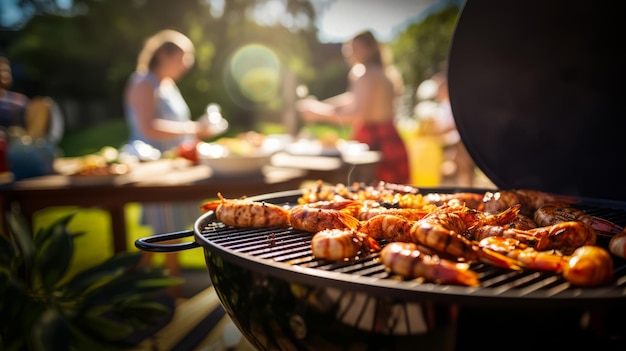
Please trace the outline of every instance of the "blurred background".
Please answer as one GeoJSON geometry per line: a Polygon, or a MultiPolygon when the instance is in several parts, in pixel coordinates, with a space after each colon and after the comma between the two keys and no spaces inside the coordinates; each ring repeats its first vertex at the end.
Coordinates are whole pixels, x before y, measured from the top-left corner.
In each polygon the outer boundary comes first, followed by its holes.
{"type": "Polygon", "coordinates": [[[431,76],[446,59],[450,39],[462,0],[394,0],[382,2],[373,0],[178,0],[0,0],[0,52],[11,60],[14,81],[12,90],[32,96],[50,96],[58,103],[65,120],[65,130],[58,149],[63,156],[79,156],[94,152],[107,145],[119,148],[128,138],[122,107],[123,88],[128,76],[134,69],[138,52],[145,38],[164,28],[176,29],[188,35],[197,47],[197,63],[179,84],[194,116],[201,116],[208,103],[218,103],[230,124],[229,135],[251,130],[269,133],[291,128],[285,119],[293,114],[293,103],[303,91],[322,99],[345,91],[348,67],[341,54],[341,44],[360,30],[370,29],[385,46],[390,59],[404,78],[405,92],[397,116],[398,124],[408,139],[415,127],[416,90],[419,84],[431,76]]]}
{"type": "MultiPolygon", "coordinates": [[[[197,0],[0,0],[0,54],[10,59],[13,76],[12,90],[32,97],[49,96],[57,103],[62,112],[64,129],[56,150],[57,156],[78,157],[95,153],[105,147],[119,148],[128,141],[128,127],[124,118],[122,97],[127,78],[135,68],[137,56],[146,38],[162,29],[175,29],[189,36],[196,47],[196,63],[178,84],[193,116],[201,117],[208,104],[217,103],[230,126],[225,137],[252,130],[264,134],[295,133],[306,127],[318,138],[329,132],[344,137],[350,134],[349,126],[336,127],[320,124],[304,126],[295,116],[294,101],[308,94],[323,99],[344,92],[347,86],[346,77],[350,68],[341,53],[342,44],[360,31],[370,29],[384,46],[388,61],[402,74],[404,89],[397,111],[396,124],[406,142],[411,162],[412,183],[421,186],[458,185],[453,167],[447,167],[443,145],[429,137],[420,126],[428,117],[420,116],[418,88],[445,64],[454,28],[463,0],[197,0]]],[[[96,208],[83,208],[71,224],[77,228],[99,228],[103,235],[90,235],[88,246],[102,248],[96,253],[92,250],[80,251],[76,263],[103,260],[111,254],[110,225],[106,212],[96,208]]],[[[133,251],[135,239],[153,234],[152,228],[139,225],[140,212],[137,204],[128,204],[126,216],[128,223],[128,248],[133,251]]],[[[36,227],[45,226],[76,208],[53,208],[37,213],[36,227]]],[[[183,267],[204,267],[203,256],[191,251],[180,254],[183,267]]],[[[488,182],[477,169],[473,185],[480,187],[488,182]]]]}

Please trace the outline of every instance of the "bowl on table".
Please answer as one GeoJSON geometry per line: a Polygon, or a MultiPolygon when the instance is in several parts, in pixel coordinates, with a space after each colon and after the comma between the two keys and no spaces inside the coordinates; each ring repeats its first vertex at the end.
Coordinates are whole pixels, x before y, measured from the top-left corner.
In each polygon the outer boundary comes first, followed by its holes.
{"type": "Polygon", "coordinates": [[[219,176],[248,176],[261,174],[264,166],[270,165],[271,161],[272,153],[260,149],[254,152],[244,154],[240,154],[230,151],[228,147],[215,143],[201,143],[197,145],[198,157],[198,162],[210,167],[214,175],[219,176]]]}

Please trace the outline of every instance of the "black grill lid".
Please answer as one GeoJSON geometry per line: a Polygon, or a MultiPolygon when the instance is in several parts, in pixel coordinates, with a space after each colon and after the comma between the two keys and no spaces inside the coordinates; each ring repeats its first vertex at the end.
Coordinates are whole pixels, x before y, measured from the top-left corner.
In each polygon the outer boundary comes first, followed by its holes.
{"type": "Polygon", "coordinates": [[[623,140],[626,133],[626,55],[624,51],[624,2],[516,0],[509,1],[467,0],[459,17],[449,53],[449,87],[452,108],[462,140],[479,168],[501,189],[529,188],[562,194],[622,200],[626,199],[623,171],[626,167],[626,154],[623,140]]]}

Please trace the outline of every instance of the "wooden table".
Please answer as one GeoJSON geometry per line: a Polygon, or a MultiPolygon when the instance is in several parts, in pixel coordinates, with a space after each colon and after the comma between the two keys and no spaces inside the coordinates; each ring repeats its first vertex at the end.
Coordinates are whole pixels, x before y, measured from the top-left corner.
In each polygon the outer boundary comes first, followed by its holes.
{"type": "Polygon", "coordinates": [[[193,165],[184,159],[168,160],[159,160],[135,165],[130,173],[106,180],[80,179],[62,173],[67,159],[59,159],[55,165],[60,174],[25,179],[0,186],[0,205],[3,214],[13,206],[19,206],[19,212],[32,221],[35,212],[48,207],[63,206],[96,207],[106,210],[110,214],[113,234],[113,247],[115,252],[127,251],[125,205],[132,202],[146,203],[151,202],[181,202],[193,200],[204,200],[216,197],[218,191],[228,198],[256,195],[280,191],[297,189],[306,178],[308,172],[298,169],[267,166],[259,175],[213,177],[210,167],[202,165],[193,165]]]}
{"type": "Polygon", "coordinates": [[[89,177],[84,179],[70,176],[76,165],[76,159],[59,159],[54,162],[58,174],[26,179],[0,185],[0,210],[4,213],[13,206],[19,206],[19,212],[32,221],[34,213],[47,207],[64,206],[95,207],[105,210],[110,214],[113,234],[113,248],[115,253],[127,251],[127,242],[125,205],[132,202],[144,203],[153,202],[183,202],[193,200],[201,201],[216,197],[218,191],[228,198],[258,195],[281,191],[298,189],[306,180],[322,180],[330,184],[341,182],[348,185],[351,181],[360,181],[369,182],[373,180],[373,168],[380,158],[380,154],[368,152],[353,158],[290,155],[286,153],[279,153],[272,156],[271,165],[264,167],[261,174],[241,176],[215,176],[210,167],[205,165],[195,165],[184,159],[166,159],[133,165],[130,173],[103,181],[95,181],[89,177]]]}

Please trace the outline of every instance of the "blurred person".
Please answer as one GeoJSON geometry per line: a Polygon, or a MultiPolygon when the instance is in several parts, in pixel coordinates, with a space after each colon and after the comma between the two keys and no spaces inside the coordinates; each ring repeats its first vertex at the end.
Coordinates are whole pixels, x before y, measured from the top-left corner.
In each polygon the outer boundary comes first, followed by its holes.
{"type": "Polygon", "coordinates": [[[409,183],[409,163],[406,147],[395,125],[396,101],[401,89],[401,82],[397,79],[399,75],[392,75],[384,63],[380,45],[374,36],[370,31],[363,31],[344,44],[342,48],[342,53],[351,67],[348,77],[349,86],[347,91],[336,96],[320,101],[310,97],[298,101],[296,106],[304,121],[310,123],[319,122],[330,123],[338,125],[352,125],[352,139],[367,144],[371,150],[380,151],[383,158],[376,168],[376,180],[401,184],[409,183]]]}
{"type": "Polygon", "coordinates": [[[64,126],[64,121],[60,108],[53,99],[47,96],[37,96],[30,98],[23,94],[10,90],[13,84],[13,76],[9,58],[0,55],[0,132],[2,136],[6,154],[0,170],[4,171],[9,170],[13,173],[13,179],[17,180],[54,173],[53,163],[56,152],[56,144],[62,137],[64,126]]]}
{"type": "Polygon", "coordinates": [[[474,182],[474,172],[475,164],[464,145],[460,137],[450,104],[447,77],[446,72],[442,71],[435,74],[429,79],[421,83],[417,91],[418,100],[422,100],[416,107],[418,118],[421,117],[424,124],[423,133],[437,136],[443,148],[444,154],[444,161],[442,165],[442,172],[444,176],[451,176],[455,178],[455,185],[466,187],[472,187],[474,182]]]}
{"type": "Polygon", "coordinates": [[[24,127],[24,118],[29,100],[27,96],[21,93],[15,92],[10,90],[13,84],[13,78],[12,71],[9,59],[4,56],[0,56],[0,129],[7,129],[12,126],[19,126],[24,127]]]}
{"type": "MultiPolygon", "coordinates": [[[[125,115],[130,131],[130,145],[148,145],[162,152],[175,149],[185,143],[193,144],[205,138],[213,136],[217,133],[209,124],[192,120],[190,110],[179,89],[176,82],[182,78],[194,64],[195,46],[188,37],[179,32],[167,29],[163,30],[148,38],[138,56],[136,69],[129,78],[124,94],[125,115]]],[[[181,204],[142,204],[142,222],[153,229],[156,234],[175,232],[189,227],[201,214],[199,203],[190,202],[181,204]]],[[[165,265],[171,275],[178,276],[181,271],[176,253],[167,253],[165,257],[165,265]]],[[[142,264],[149,264],[153,256],[146,251],[142,264]]]]}

